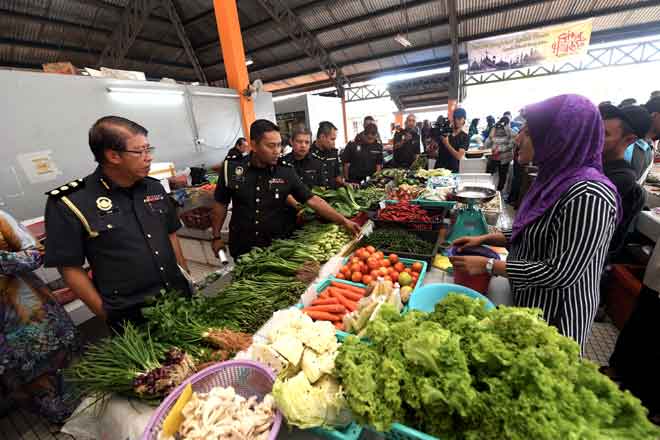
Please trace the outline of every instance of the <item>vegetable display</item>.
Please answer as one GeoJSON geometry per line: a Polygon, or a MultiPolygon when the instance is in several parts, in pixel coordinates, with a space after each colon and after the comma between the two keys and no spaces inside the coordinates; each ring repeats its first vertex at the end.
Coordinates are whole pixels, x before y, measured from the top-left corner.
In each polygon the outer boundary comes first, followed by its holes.
{"type": "Polygon", "coordinates": [[[164,396],[194,372],[194,365],[190,356],[178,349],[155,343],[148,334],[140,331],[131,324],[127,323],[122,334],[102,339],[97,343],[88,347],[83,358],[66,371],[67,379],[74,383],[81,394],[102,397],[111,393],[116,393],[131,397],[138,397],[146,401],[158,399],[164,396]]]}
{"type": "Polygon", "coordinates": [[[389,228],[376,229],[369,235],[363,238],[362,243],[378,248],[387,249],[394,252],[405,253],[409,253],[421,255],[427,255],[433,253],[434,244],[423,240],[413,233],[401,229],[389,228]]]}
{"type": "Polygon", "coordinates": [[[388,191],[388,199],[408,202],[415,199],[419,197],[420,194],[424,192],[424,187],[416,186],[406,184],[402,184],[394,189],[388,191]]]}
{"type": "Polygon", "coordinates": [[[380,220],[403,223],[419,222],[420,223],[432,223],[435,219],[430,216],[427,211],[417,205],[412,205],[406,202],[400,202],[395,204],[389,204],[378,212],[377,218],[380,220]]]}
{"type": "Polygon", "coordinates": [[[394,288],[392,281],[387,281],[380,279],[371,287],[371,291],[369,295],[363,298],[358,302],[357,309],[346,315],[343,320],[344,327],[344,331],[355,334],[359,337],[364,337],[368,323],[376,317],[383,304],[389,304],[395,308],[399,313],[403,308],[403,304],[408,301],[410,294],[412,290],[409,286],[398,289],[394,288]]]}
{"type": "Polygon", "coordinates": [[[344,330],[344,326],[343,322],[345,315],[358,309],[358,303],[367,293],[366,289],[343,283],[332,281],[326,288],[322,290],[317,298],[309,306],[302,309],[302,312],[309,316],[316,321],[330,321],[338,330],[344,330]]]}
{"type": "Polygon", "coordinates": [[[252,348],[252,358],[271,367],[278,375],[272,391],[276,404],[291,425],[301,428],[346,426],[351,420],[341,388],[333,376],[334,362],[338,346],[333,325],[328,322],[313,322],[311,318],[296,309],[278,311],[273,317],[272,326],[267,335],[267,342],[263,344],[255,344],[252,348]]]}
{"type": "Polygon", "coordinates": [[[629,392],[622,392],[590,362],[580,358],[578,345],[541,320],[539,310],[504,307],[487,311],[483,302],[458,295],[450,295],[430,314],[414,311],[401,315],[392,306],[384,305],[376,317],[366,328],[369,345],[349,336],[340,348],[335,369],[357,422],[388,432],[395,421],[443,439],[558,439],[562,438],[589,439],[655,439],[660,433],[646,418],[646,411],[629,392]]]}
{"type": "Polygon", "coordinates": [[[414,289],[416,285],[423,266],[420,262],[416,262],[407,267],[403,262],[399,261],[399,257],[395,254],[391,254],[386,257],[382,252],[378,251],[372,246],[367,246],[357,250],[335,276],[339,279],[344,279],[358,283],[369,285],[380,277],[387,281],[398,282],[402,287],[409,286],[414,289]]]}
{"type": "MultiPolygon", "coordinates": [[[[361,206],[357,203],[354,190],[349,186],[347,186],[338,188],[335,190],[318,187],[311,188],[313,194],[322,198],[339,213],[348,218],[352,218],[359,213],[361,206]]],[[[304,211],[306,215],[315,215],[315,212],[309,207],[305,207],[304,211]]]]}
{"type": "MultiPolygon", "coordinates": [[[[255,395],[247,399],[237,394],[232,387],[214,387],[207,393],[193,393],[190,399],[182,409],[183,419],[178,431],[181,440],[200,440],[225,438],[229,439],[256,440],[267,440],[274,420],[275,409],[273,397],[268,393],[260,403],[255,395]]],[[[164,440],[174,440],[174,437],[160,438],[164,440]]]]}
{"type": "Polygon", "coordinates": [[[428,179],[432,177],[444,177],[452,175],[452,171],[447,169],[441,168],[429,170],[425,169],[418,169],[415,174],[416,176],[421,178],[428,179]]]}

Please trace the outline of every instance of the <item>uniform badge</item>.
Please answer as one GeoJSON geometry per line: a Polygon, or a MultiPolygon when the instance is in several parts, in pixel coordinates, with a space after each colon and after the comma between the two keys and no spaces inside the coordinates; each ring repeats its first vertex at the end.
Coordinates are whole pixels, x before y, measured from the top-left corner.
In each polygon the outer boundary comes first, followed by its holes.
{"type": "Polygon", "coordinates": [[[242,166],[239,166],[235,168],[235,174],[238,176],[242,176],[244,174],[244,170],[242,166]]]}
{"type": "Polygon", "coordinates": [[[106,212],[111,210],[113,206],[112,201],[107,197],[98,197],[96,201],[96,205],[99,210],[106,212]]]}

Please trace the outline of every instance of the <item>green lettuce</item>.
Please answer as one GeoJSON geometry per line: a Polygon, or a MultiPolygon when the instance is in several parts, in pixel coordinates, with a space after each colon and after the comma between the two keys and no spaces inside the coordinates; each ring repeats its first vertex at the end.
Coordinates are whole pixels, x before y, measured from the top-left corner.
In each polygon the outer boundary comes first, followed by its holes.
{"type": "Polygon", "coordinates": [[[487,311],[484,302],[458,295],[450,295],[437,305],[434,313],[410,312],[401,316],[393,307],[383,306],[378,315],[367,327],[368,344],[350,336],[341,347],[335,362],[335,373],[340,379],[349,405],[357,421],[381,431],[388,431],[393,423],[398,422],[443,439],[521,439],[641,439],[659,438],[660,431],[646,419],[646,411],[630,392],[622,392],[590,362],[580,358],[579,346],[542,320],[539,310],[504,307],[487,311]]]}

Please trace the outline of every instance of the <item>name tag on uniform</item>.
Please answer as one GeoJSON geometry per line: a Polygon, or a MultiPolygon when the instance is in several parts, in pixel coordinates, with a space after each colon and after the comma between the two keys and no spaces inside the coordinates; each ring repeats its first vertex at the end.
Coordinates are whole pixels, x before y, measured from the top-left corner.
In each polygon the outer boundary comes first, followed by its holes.
{"type": "Polygon", "coordinates": [[[338,159],[335,157],[329,157],[324,160],[329,161],[334,161],[338,159]]]}
{"type": "Polygon", "coordinates": [[[279,178],[271,178],[268,183],[271,185],[276,184],[285,184],[287,183],[285,179],[279,178]]]}
{"type": "Polygon", "coordinates": [[[144,200],[144,203],[151,203],[163,200],[165,197],[164,195],[160,194],[158,195],[147,195],[144,200]]]}
{"type": "Polygon", "coordinates": [[[361,151],[361,146],[358,145],[356,149],[358,153],[361,151]]]}

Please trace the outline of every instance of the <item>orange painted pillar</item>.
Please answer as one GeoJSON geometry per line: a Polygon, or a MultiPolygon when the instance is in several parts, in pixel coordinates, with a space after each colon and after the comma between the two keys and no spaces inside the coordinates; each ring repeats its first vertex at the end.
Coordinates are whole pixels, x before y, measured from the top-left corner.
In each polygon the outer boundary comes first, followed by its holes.
{"type": "Polygon", "coordinates": [[[244,50],[236,0],[214,0],[215,17],[222,50],[222,56],[229,88],[235,89],[240,95],[240,106],[244,136],[249,139],[250,126],[256,120],[253,98],[244,96],[242,92],[247,89],[250,83],[245,58],[244,50]]]}
{"type": "Polygon", "coordinates": [[[451,121],[453,121],[453,114],[457,107],[458,101],[455,99],[449,99],[448,102],[447,114],[447,118],[451,121]]]}
{"type": "Polygon", "coordinates": [[[404,126],[403,117],[403,112],[396,112],[395,115],[395,125],[398,125],[402,127],[404,126]]]}
{"type": "Polygon", "coordinates": [[[344,130],[344,137],[345,139],[344,144],[348,144],[348,125],[346,107],[346,103],[345,98],[342,94],[341,99],[342,107],[342,111],[344,130]]]}

